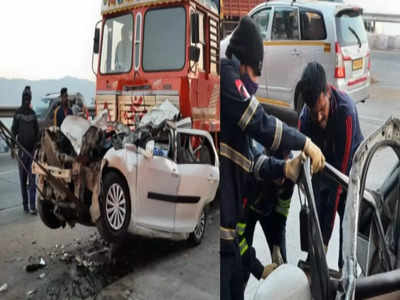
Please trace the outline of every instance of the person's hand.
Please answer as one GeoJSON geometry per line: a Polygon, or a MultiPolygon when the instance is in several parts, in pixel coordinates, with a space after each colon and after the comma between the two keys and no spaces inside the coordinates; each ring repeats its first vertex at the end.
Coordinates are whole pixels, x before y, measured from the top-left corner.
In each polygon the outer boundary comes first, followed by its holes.
{"type": "Polygon", "coordinates": [[[272,262],[276,264],[277,264],[277,266],[284,264],[284,262],[281,254],[281,250],[279,246],[275,245],[273,245],[272,258],[272,262]]]}
{"type": "Polygon", "coordinates": [[[271,263],[273,264],[270,264],[264,267],[264,270],[261,277],[263,279],[265,279],[279,266],[275,263],[271,263]]]}
{"type": "Polygon", "coordinates": [[[312,171],[311,169],[312,174],[318,173],[320,171],[324,168],[325,164],[325,158],[322,152],[319,147],[312,142],[311,139],[307,138],[306,141],[303,151],[307,154],[306,155],[310,157],[312,161],[312,171]]]}
{"type": "Polygon", "coordinates": [[[302,162],[304,162],[306,158],[305,154],[302,152],[294,158],[286,161],[284,167],[284,171],[285,177],[296,183],[298,179],[300,173],[301,167],[302,162]]]}

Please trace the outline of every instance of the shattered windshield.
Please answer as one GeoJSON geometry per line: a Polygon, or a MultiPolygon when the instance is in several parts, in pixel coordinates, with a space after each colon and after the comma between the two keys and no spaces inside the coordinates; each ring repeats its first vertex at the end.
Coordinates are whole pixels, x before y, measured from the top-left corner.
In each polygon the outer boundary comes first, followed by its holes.
{"type": "Polygon", "coordinates": [[[105,23],[103,33],[103,39],[101,55],[101,63],[100,70],[102,74],[111,73],[119,73],[128,72],[131,70],[132,60],[132,52],[133,18],[131,14],[127,14],[121,16],[109,19],[105,23]]]}
{"type": "Polygon", "coordinates": [[[185,46],[186,18],[185,9],[182,7],[176,7],[172,8],[166,8],[150,10],[145,14],[144,29],[143,60],[143,69],[146,71],[151,71],[174,70],[182,69],[185,63],[185,46]]]}

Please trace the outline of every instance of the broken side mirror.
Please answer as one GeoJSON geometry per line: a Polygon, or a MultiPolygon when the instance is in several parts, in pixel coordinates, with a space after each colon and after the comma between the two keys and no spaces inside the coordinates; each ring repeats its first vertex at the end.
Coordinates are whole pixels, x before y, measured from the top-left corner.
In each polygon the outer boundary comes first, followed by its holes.
{"type": "Polygon", "coordinates": [[[189,52],[191,62],[192,61],[197,62],[199,61],[200,53],[200,48],[196,46],[190,46],[189,52]]]}
{"type": "Polygon", "coordinates": [[[191,15],[191,41],[194,45],[195,44],[199,43],[199,14],[195,12],[194,11],[191,15]]]}
{"type": "Polygon", "coordinates": [[[99,52],[100,36],[100,28],[95,28],[94,41],[93,48],[93,52],[94,54],[98,54],[99,52]]]}

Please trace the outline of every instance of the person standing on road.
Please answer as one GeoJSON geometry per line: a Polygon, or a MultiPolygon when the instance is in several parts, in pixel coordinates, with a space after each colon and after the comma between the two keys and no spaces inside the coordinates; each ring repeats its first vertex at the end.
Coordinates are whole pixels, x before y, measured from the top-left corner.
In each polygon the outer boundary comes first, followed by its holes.
{"type": "MultiPolygon", "coordinates": [[[[305,104],[300,115],[298,127],[300,131],[311,138],[322,150],[328,162],[343,173],[348,175],[350,171],[353,157],[363,138],[360,128],[357,109],[353,100],[345,93],[328,84],[326,80],[325,70],[318,62],[311,62],[306,67],[303,72],[301,79],[298,83],[296,88],[301,94],[305,104]]],[[[318,174],[312,178],[314,192],[325,249],[327,250],[329,241],[333,230],[336,213],[338,211],[340,218],[340,232],[339,259],[338,264],[340,271],[343,266],[342,248],[343,240],[343,232],[342,225],[345,206],[346,194],[342,189],[341,185],[336,184],[326,177],[318,174]]]]}
{"type": "Polygon", "coordinates": [[[73,114],[71,108],[69,107],[68,98],[67,88],[63,87],[60,92],[61,102],[59,106],[55,109],[54,114],[54,126],[56,126],[60,127],[62,123],[67,115],[71,115],[73,114]]]}
{"type": "MultiPolygon", "coordinates": [[[[220,230],[221,282],[220,295],[222,300],[243,299],[245,286],[243,266],[249,266],[256,260],[254,248],[250,247],[247,243],[244,233],[246,226],[246,211],[243,199],[247,190],[247,182],[253,171],[253,163],[250,151],[250,138],[253,138],[267,148],[275,151],[284,149],[291,150],[303,150],[312,160],[312,168],[315,173],[323,168],[325,159],[319,148],[309,139],[295,129],[289,127],[276,118],[266,114],[254,95],[257,89],[257,79],[261,74],[263,59],[263,44],[259,31],[251,18],[244,16],[233,34],[226,52],[226,58],[221,60],[221,130],[220,134],[221,180],[220,184],[221,198],[221,225],[220,230]]],[[[299,173],[300,165],[299,160],[304,154],[300,153],[295,159],[287,161],[269,159],[254,164],[256,170],[263,178],[267,173],[271,177],[282,178],[299,173]]],[[[253,272],[261,274],[260,278],[266,278],[273,268],[269,265],[263,268],[256,264],[253,268],[253,272]]]]}
{"type": "MultiPolygon", "coordinates": [[[[19,171],[21,191],[23,202],[24,213],[28,213],[30,208],[30,214],[36,214],[36,204],[35,206],[36,195],[35,176],[32,172],[32,159],[36,145],[39,140],[39,126],[35,112],[31,108],[31,102],[32,96],[30,86],[26,86],[22,95],[22,105],[17,110],[14,116],[12,126],[12,132],[18,141],[30,155],[27,154],[20,149],[18,153],[19,163],[19,171]]],[[[14,159],[15,155],[14,150],[11,150],[12,156],[14,159]]]]}

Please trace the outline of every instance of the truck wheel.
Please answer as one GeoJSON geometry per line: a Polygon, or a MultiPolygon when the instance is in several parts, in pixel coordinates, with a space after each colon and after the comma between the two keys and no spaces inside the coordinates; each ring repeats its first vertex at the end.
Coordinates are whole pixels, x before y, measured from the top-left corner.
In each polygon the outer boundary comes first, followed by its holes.
{"type": "Polygon", "coordinates": [[[38,199],[37,204],[39,215],[43,223],[48,227],[52,229],[57,229],[64,225],[62,221],[57,218],[53,213],[54,207],[53,203],[47,200],[38,199]]]}
{"type": "Polygon", "coordinates": [[[119,242],[126,236],[131,217],[131,203],[129,194],[129,190],[125,182],[118,173],[110,171],[103,178],[103,186],[101,195],[99,200],[100,210],[100,217],[96,223],[97,228],[104,239],[109,242],[119,242]]]}
{"type": "Polygon", "coordinates": [[[204,236],[205,231],[206,227],[207,215],[205,211],[205,208],[203,208],[203,210],[200,216],[198,223],[195,227],[193,232],[189,235],[189,240],[188,238],[189,243],[191,246],[195,246],[200,244],[204,236]]]}

